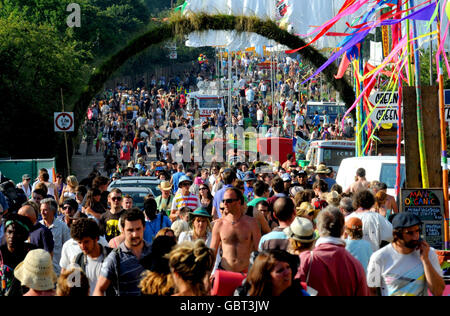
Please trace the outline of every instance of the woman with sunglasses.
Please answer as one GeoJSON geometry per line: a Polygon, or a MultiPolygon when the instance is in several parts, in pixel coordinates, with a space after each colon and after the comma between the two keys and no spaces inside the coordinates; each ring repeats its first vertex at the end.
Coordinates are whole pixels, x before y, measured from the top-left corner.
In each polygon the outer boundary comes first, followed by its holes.
{"type": "Polygon", "coordinates": [[[209,188],[206,184],[201,184],[199,188],[199,198],[201,206],[211,215],[212,213],[213,201],[214,197],[213,197],[209,188]]]}

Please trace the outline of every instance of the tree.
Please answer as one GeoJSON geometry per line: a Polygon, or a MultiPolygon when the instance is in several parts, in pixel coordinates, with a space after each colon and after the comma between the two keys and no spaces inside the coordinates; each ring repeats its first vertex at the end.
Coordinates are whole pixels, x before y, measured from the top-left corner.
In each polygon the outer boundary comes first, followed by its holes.
{"type": "MultiPolygon", "coordinates": [[[[46,158],[55,156],[55,151],[58,141],[57,135],[53,131],[53,112],[61,110],[61,104],[60,89],[62,88],[66,96],[76,96],[82,84],[89,72],[88,66],[83,61],[88,53],[77,48],[77,42],[62,39],[55,29],[46,25],[37,25],[12,16],[8,19],[0,18],[0,94],[2,98],[2,105],[0,109],[0,133],[5,141],[0,142],[0,157],[28,158],[32,157],[46,158]]],[[[66,101],[70,104],[70,97],[66,101]]]]}

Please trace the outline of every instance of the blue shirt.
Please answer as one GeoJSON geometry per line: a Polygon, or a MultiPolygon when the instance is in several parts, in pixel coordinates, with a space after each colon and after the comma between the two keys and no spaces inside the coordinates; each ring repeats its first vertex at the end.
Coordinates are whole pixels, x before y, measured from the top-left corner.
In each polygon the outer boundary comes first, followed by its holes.
{"type": "Polygon", "coordinates": [[[321,180],[324,180],[328,185],[328,192],[332,191],[331,190],[331,188],[335,183],[336,185],[336,181],[334,179],[327,177],[326,177],[321,180]]]}
{"type": "Polygon", "coordinates": [[[215,197],[214,195],[213,205],[216,209],[217,215],[218,213],[218,218],[221,218],[222,215],[220,209],[220,203],[222,202],[224,195],[224,194],[227,189],[232,187],[232,185],[225,185],[223,188],[216,192],[215,197]]]}
{"type": "MultiPolygon", "coordinates": [[[[119,286],[120,296],[140,296],[141,292],[139,285],[145,268],[141,264],[139,260],[147,256],[151,253],[151,245],[144,241],[144,246],[142,250],[141,256],[139,259],[133,254],[131,250],[126,247],[125,242],[121,243],[118,248],[118,254],[120,262],[119,265],[119,286]]],[[[117,268],[117,251],[112,251],[103,262],[100,275],[111,281],[111,286],[116,286],[117,282],[117,276],[116,272],[117,268]]]]}
{"type": "Polygon", "coordinates": [[[362,265],[363,266],[366,273],[367,273],[367,267],[371,256],[373,252],[371,244],[367,241],[363,239],[355,240],[349,239],[345,239],[346,245],[346,250],[350,252],[362,265]]]}
{"type": "Polygon", "coordinates": [[[313,119],[313,124],[314,126],[318,126],[320,123],[320,117],[319,115],[315,115],[313,119]]]}
{"type": "Polygon", "coordinates": [[[153,239],[160,229],[167,227],[171,227],[172,224],[170,220],[167,216],[164,216],[162,222],[162,226],[161,223],[161,218],[162,214],[160,213],[159,213],[154,220],[150,221],[146,220],[146,222],[144,234],[144,240],[149,243],[152,243],[153,239]]]}
{"type": "Polygon", "coordinates": [[[185,175],[185,173],[183,172],[176,172],[176,173],[172,175],[173,185],[174,186],[173,191],[174,195],[178,190],[178,186],[179,180],[181,176],[185,175]]]}

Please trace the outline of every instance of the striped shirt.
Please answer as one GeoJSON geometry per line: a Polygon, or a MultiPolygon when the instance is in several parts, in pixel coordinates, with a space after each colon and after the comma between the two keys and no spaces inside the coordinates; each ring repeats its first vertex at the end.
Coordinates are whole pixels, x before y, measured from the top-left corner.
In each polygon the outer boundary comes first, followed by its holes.
{"type": "Polygon", "coordinates": [[[199,199],[196,195],[192,194],[187,195],[189,196],[184,196],[180,193],[177,193],[174,198],[172,204],[171,210],[172,208],[172,210],[177,209],[177,210],[183,207],[187,207],[193,210],[197,209],[197,208],[201,207],[201,205],[199,199]]]}
{"type": "MultiPolygon", "coordinates": [[[[117,249],[120,260],[119,267],[119,286],[120,296],[141,296],[141,291],[138,286],[141,280],[141,275],[145,270],[137,257],[133,254],[131,250],[126,247],[125,242],[122,242],[117,249]]],[[[117,273],[116,275],[117,267],[117,255],[116,251],[112,251],[104,261],[101,270],[100,275],[111,281],[111,286],[115,286],[117,283],[117,273]]],[[[141,254],[141,258],[148,256],[151,252],[151,248],[150,244],[144,241],[144,246],[141,254]]]]}

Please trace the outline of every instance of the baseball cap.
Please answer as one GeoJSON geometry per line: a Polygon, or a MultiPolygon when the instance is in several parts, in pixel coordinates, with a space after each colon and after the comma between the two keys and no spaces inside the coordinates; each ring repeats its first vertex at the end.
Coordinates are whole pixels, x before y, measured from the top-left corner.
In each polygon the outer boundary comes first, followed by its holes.
{"type": "Polygon", "coordinates": [[[25,174],[22,176],[22,180],[30,180],[31,178],[29,174],[25,174]]]}
{"type": "Polygon", "coordinates": [[[408,212],[403,212],[395,215],[392,221],[393,229],[406,228],[422,224],[422,222],[418,216],[408,212]]]}
{"type": "Polygon", "coordinates": [[[345,226],[348,230],[349,229],[353,230],[362,228],[363,224],[361,220],[357,217],[353,217],[349,219],[345,222],[345,226]]]}
{"type": "Polygon", "coordinates": [[[287,173],[285,173],[281,175],[281,177],[283,181],[283,182],[287,182],[292,180],[290,175],[287,173]]]}

